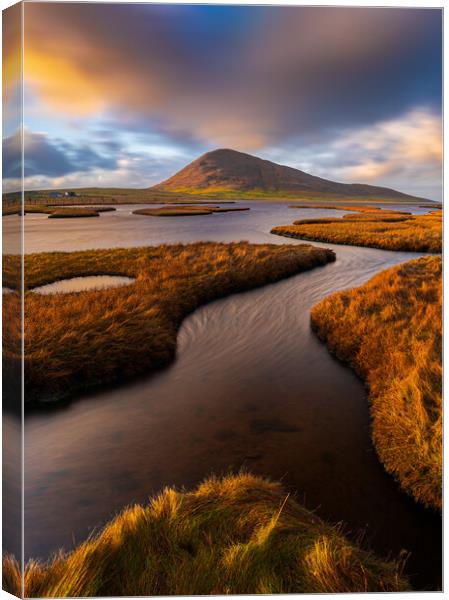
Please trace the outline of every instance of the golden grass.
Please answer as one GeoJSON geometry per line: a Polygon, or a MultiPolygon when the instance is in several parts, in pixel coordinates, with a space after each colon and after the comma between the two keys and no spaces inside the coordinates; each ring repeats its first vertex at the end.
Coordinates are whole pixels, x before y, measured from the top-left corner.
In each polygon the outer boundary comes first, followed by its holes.
{"type": "Polygon", "coordinates": [[[341,218],[306,219],[296,221],[291,225],[273,227],[271,233],[288,237],[332,243],[336,244],[365,246],[389,250],[403,251],[440,252],[442,247],[442,211],[438,210],[424,215],[411,215],[404,212],[390,210],[383,210],[373,207],[351,207],[346,206],[339,209],[356,211],[361,214],[345,215],[341,218]]]}
{"type": "Polygon", "coordinates": [[[247,208],[225,208],[217,206],[203,205],[178,205],[176,207],[170,206],[166,206],[159,208],[149,208],[134,210],[132,214],[141,215],[163,217],[190,216],[209,215],[209,214],[225,212],[246,211],[251,209],[247,208]]]}
{"type": "MultiPolygon", "coordinates": [[[[309,245],[252,245],[245,242],[228,244],[211,243],[90,251],[67,253],[44,253],[25,256],[25,281],[28,289],[62,279],[88,275],[122,275],[136,278],[135,284],[121,288],[68,294],[39,295],[28,291],[25,296],[25,366],[26,398],[30,401],[53,401],[90,387],[123,380],[168,364],[175,357],[177,331],[184,317],[202,304],[229,294],[261,286],[335,260],[334,252],[309,245]]],[[[13,369],[20,358],[14,351],[20,331],[19,325],[13,321],[5,325],[4,370],[13,369]]],[[[17,256],[4,256],[3,284],[17,289],[17,256]]],[[[18,294],[6,294],[3,299],[5,306],[19,303],[18,294]]],[[[18,306],[10,306],[10,311],[20,313],[18,306]]]]}
{"type": "MultiPolygon", "coordinates": [[[[101,532],[66,555],[60,554],[45,564],[30,560],[25,569],[24,584],[25,597],[64,597],[238,594],[251,594],[392,591],[410,590],[409,585],[402,575],[400,563],[382,561],[345,538],[340,528],[330,526],[285,494],[280,485],[245,473],[220,479],[210,478],[193,491],[182,493],[169,488],[145,506],[136,505],[125,510],[107,525],[101,532]]],[[[21,580],[19,567],[12,557],[6,557],[3,563],[5,588],[13,594],[20,595],[21,580]]]]}
{"type": "Polygon", "coordinates": [[[372,437],[379,456],[387,471],[396,477],[404,490],[426,505],[441,509],[442,463],[442,371],[441,356],[442,316],[441,257],[425,257],[384,271],[359,288],[335,294],[321,301],[312,311],[312,325],[317,334],[340,359],[347,361],[366,382],[369,392],[372,420],[372,437]]]}

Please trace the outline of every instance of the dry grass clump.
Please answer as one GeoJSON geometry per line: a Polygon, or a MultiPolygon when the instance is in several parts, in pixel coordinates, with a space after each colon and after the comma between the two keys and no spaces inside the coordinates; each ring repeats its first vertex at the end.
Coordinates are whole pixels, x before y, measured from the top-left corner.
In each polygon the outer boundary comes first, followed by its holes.
{"type": "MultiPolygon", "coordinates": [[[[335,260],[334,252],[309,245],[252,245],[245,242],[225,244],[211,242],[140,248],[103,250],[66,253],[44,253],[25,256],[25,282],[28,289],[62,279],[90,275],[121,275],[136,278],[135,284],[121,288],[44,296],[28,291],[25,296],[25,374],[26,396],[29,401],[54,401],[78,391],[94,386],[122,380],[168,364],[175,356],[177,331],[184,317],[202,304],[229,294],[261,286],[335,260]]],[[[20,332],[12,322],[5,330],[5,369],[14,368],[14,363],[21,359],[14,354],[20,332]]],[[[17,284],[17,257],[4,256],[3,284],[14,289],[17,284]]],[[[3,304],[20,302],[17,294],[6,294],[3,304]]]]}
{"type": "Polygon", "coordinates": [[[405,212],[378,209],[374,207],[351,208],[347,207],[338,207],[345,210],[358,210],[361,214],[351,215],[346,215],[342,218],[307,219],[295,221],[293,225],[273,227],[271,233],[295,238],[327,242],[337,244],[366,246],[389,250],[403,251],[440,252],[442,245],[442,211],[438,210],[424,215],[411,215],[405,212]]]}
{"type": "Polygon", "coordinates": [[[381,461],[387,470],[397,478],[404,489],[426,505],[441,508],[442,464],[442,368],[441,360],[442,316],[441,257],[425,257],[382,272],[362,287],[332,295],[319,303],[312,311],[312,326],[319,336],[339,358],[348,362],[367,383],[371,407],[373,440],[381,461]]]}
{"type": "MultiPolygon", "coordinates": [[[[136,505],[123,511],[96,536],[66,555],[59,554],[46,564],[30,561],[25,567],[24,584],[26,597],[63,597],[250,594],[399,591],[410,590],[409,585],[402,575],[399,563],[382,561],[347,540],[339,528],[328,525],[285,494],[280,485],[248,474],[242,474],[221,479],[211,478],[190,493],[167,489],[144,506],[136,505]]],[[[20,595],[20,570],[14,559],[7,557],[3,563],[5,587],[12,593],[20,595]]]]}
{"type": "Polygon", "coordinates": [[[217,206],[201,205],[202,204],[194,205],[183,205],[179,204],[176,206],[166,206],[159,208],[152,208],[140,209],[133,211],[133,214],[140,215],[163,217],[190,216],[209,215],[209,214],[225,212],[246,211],[251,209],[247,208],[225,208],[217,206]]]}

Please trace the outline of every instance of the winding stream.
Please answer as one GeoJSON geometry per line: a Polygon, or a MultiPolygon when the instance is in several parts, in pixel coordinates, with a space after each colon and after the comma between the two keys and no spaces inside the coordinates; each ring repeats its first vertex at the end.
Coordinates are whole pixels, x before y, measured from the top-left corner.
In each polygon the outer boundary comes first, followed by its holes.
{"type": "MultiPolygon", "coordinates": [[[[379,554],[397,556],[402,549],[412,553],[405,567],[417,589],[435,589],[441,585],[441,519],[403,494],[379,464],[370,441],[368,409],[365,390],[352,371],[336,361],[310,331],[309,310],[317,301],[337,290],[361,284],[379,271],[419,255],[325,244],[337,251],[337,261],[264,288],[228,297],[202,307],[185,320],[178,335],[178,360],[165,370],[121,387],[85,396],[59,409],[29,414],[25,423],[25,557],[46,557],[61,546],[68,550],[127,504],[143,501],[167,485],[192,487],[212,472],[218,474],[245,467],[257,474],[284,481],[285,486],[321,516],[333,522],[345,521],[348,536],[363,535],[366,544],[379,554]]],[[[246,239],[253,242],[301,243],[268,234],[272,225],[288,223],[303,215],[328,216],[336,211],[293,211],[282,204],[251,203],[251,212],[217,214],[216,231],[202,216],[188,219],[188,224],[142,218],[133,240],[146,236],[146,244],[176,241],[246,239]]],[[[105,223],[121,214],[120,210],[96,221],[88,247],[102,246],[126,245],[126,240],[116,241],[105,223]]],[[[28,251],[47,250],[55,241],[41,243],[43,236],[30,234],[26,241],[28,251]]],[[[133,207],[125,207],[123,228],[133,207]]],[[[43,227],[52,227],[54,222],[45,219],[43,227]]],[[[63,227],[74,226],[61,221],[63,227]]]]}

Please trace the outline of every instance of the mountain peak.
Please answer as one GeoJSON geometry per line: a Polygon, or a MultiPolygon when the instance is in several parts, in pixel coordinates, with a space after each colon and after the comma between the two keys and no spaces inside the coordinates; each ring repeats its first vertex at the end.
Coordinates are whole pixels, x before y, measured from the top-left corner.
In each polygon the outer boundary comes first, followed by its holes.
{"type": "Polygon", "coordinates": [[[274,193],[272,195],[289,194],[311,198],[319,196],[320,199],[350,197],[406,200],[415,198],[389,188],[360,184],[344,184],[314,176],[300,170],[279,164],[228,148],[218,148],[204,154],[189,164],[173,176],[152,188],[159,191],[167,191],[185,193],[200,193],[230,191],[274,193]]]}

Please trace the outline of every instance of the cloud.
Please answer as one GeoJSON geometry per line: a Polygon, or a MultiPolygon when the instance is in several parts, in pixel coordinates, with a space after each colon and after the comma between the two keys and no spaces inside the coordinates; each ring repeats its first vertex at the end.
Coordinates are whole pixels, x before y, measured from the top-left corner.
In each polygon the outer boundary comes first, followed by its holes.
{"type": "Polygon", "coordinates": [[[269,149],[264,153],[265,157],[277,160],[320,176],[348,183],[361,182],[390,187],[413,194],[440,200],[442,191],[442,129],[441,116],[427,107],[417,107],[396,118],[377,122],[370,126],[343,130],[319,143],[298,151],[275,148],[269,149]]]}
{"type": "Polygon", "coordinates": [[[3,111],[2,115],[3,129],[4,135],[9,135],[20,125],[22,116],[21,109],[21,104],[22,88],[21,84],[22,70],[22,59],[21,46],[22,38],[21,34],[22,16],[22,5],[19,3],[4,9],[3,14],[2,26],[3,38],[2,46],[3,52],[2,85],[3,111]]]}
{"type": "Polygon", "coordinates": [[[344,136],[333,145],[336,151],[359,157],[359,164],[346,167],[347,174],[359,173],[364,180],[405,171],[419,167],[427,167],[431,169],[441,169],[442,157],[442,118],[425,108],[417,108],[399,118],[381,122],[369,127],[363,128],[344,136]]]}
{"type": "MultiPolygon", "coordinates": [[[[266,147],[255,153],[261,157],[294,167],[328,179],[350,183],[363,182],[389,187],[415,195],[441,200],[442,189],[442,144],[441,117],[428,107],[415,107],[396,118],[379,121],[370,126],[347,128],[332,132],[317,143],[305,145],[294,139],[286,145],[266,147]]],[[[118,131],[110,121],[94,129],[94,135],[86,130],[86,135],[96,137],[95,149],[89,148],[83,143],[73,144],[48,139],[45,135],[26,132],[27,166],[25,189],[91,186],[126,187],[148,187],[170,176],[203,151],[189,146],[178,146],[156,133],[118,131]],[[113,156],[104,156],[96,152],[97,147],[113,156]]],[[[6,140],[4,155],[12,162],[3,169],[7,177],[5,191],[12,190],[19,186],[20,162],[20,140],[15,136],[6,140]],[[11,150],[16,152],[14,160],[11,150]]]]}
{"type": "MultiPolygon", "coordinates": [[[[25,3],[25,114],[30,131],[26,134],[26,187],[53,187],[65,182],[71,187],[87,185],[116,185],[145,187],[164,179],[203,152],[221,145],[243,150],[332,179],[378,183],[413,193],[426,189],[438,195],[441,179],[438,139],[441,104],[441,9],[424,9],[114,4],[100,3],[43,3],[25,3]]],[[[20,151],[13,134],[18,124],[11,119],[6,133],[4,162],[9,186],[20,174],[20,151]]],[[[7,72],[7,89],[11,99],[17,96],[17,53],[10,51],[7,72]]],[[[9,49],[17,48],[17,32],[11,27],[9,49]]]]}
{"type": "Polygon", "coordinates": [[[110,114],[123,123],[144,119],[156,120],[163,132],[176,138],[189,136],[202,143],[254,150],[293,137],[309,140],[331,127],[362,125],[396,115],[412,105],[422,103],[438,105],[441,91],[441,11],[424,9],[193,6],[30,3],[26,5],[26,38],[25,72],[27,84],[51,109],[72,115],[110,114]]]}
{"type": "MultiPolygon", "coordinates": [[[[137,157],[135,158],[119,159],[116,169],[93,168],[88,171],[75,171],[55,177],[40,175],[26,176],[24,182],[24,186],[26,190],[40,189],[90,187],[108,187],[145,188],[162,180],[181,168],[186,163],[151,160],[137,157]]],[[[4,191],[14,191],[21,188],[19,179],[9,179],[4,181],[4,191]]]]}
{"type": "MultiPolygon", "coordinates": [[[[155,135],[150,136],[140,135],[125,139],[122,132],[106,129],[97,132],[97,141],[91,148],[82,142],[70,143],[57,139],[52,139],[45,134],[25,130],[24,140],[25,166],[24,188],[28,190],[57,188],[102,186],[111,187],[131,187],[144,188],[159,182],[184,166],[190,159],[188,152],[167,142],[155,135]],[[106,153],[97,152],[98,148],[106,153]],[[129,147],[135,149],[130,152],[129,147]]],[[[3,140],[3,161],[4,191],[14,191],[21,188],[21,142],[20,131],[3,140]]]]}
{"type": "MultiPolygon", "coordinates": [[[[32,132],[25,129],[23,138],[24,152],[24,171],[25,177],[42,176],[56,177],[65,175],[73,172],[88,171],[95,168],[115,168],[117,159],[98,154],[93,149],[86,145],[79,146],[56,140],[51,140],[43,133],[32,132]]],[[[21,171],[22,147],[22,138],[20,130],[3,139],[3,177],[7,179],[20,177],[21,171]]]]}

